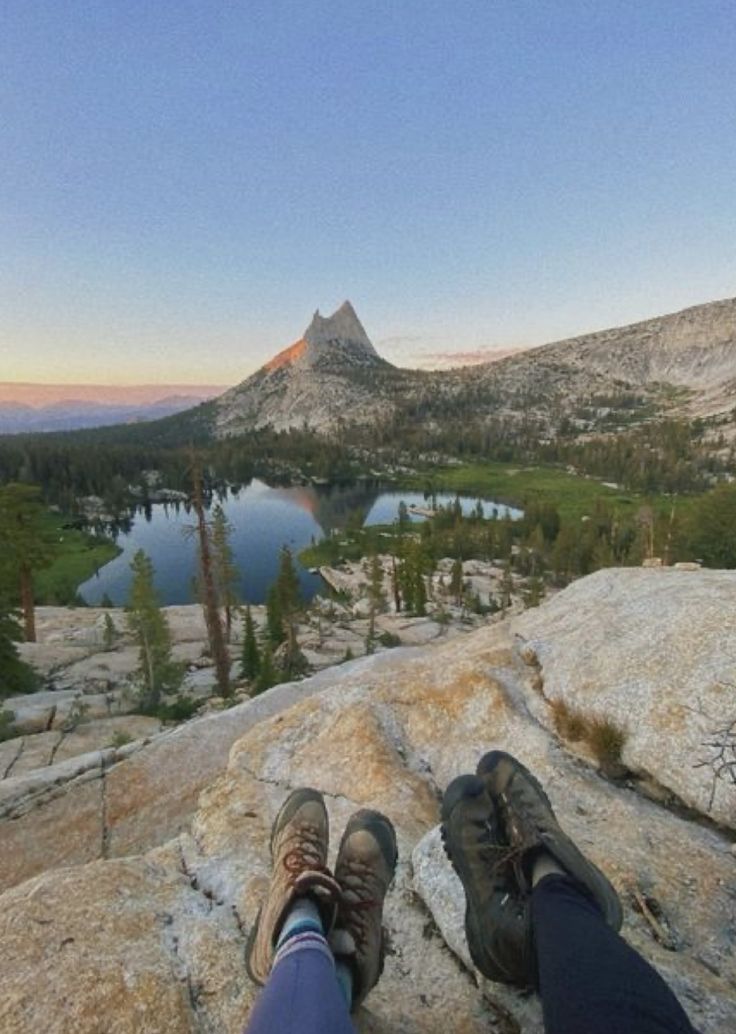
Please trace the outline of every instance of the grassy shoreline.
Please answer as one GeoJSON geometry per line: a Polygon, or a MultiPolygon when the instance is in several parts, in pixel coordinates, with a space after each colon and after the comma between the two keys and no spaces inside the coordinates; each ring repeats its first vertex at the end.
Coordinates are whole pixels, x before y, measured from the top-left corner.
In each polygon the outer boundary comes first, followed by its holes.
{"type": "MultiPolygon", "coordinates": [[[[532,501],[551,504],[556,507],[563,523],[573,523],[593,514],[597,503],[602,502],[625,516],[632,517],[643,507],[650,507],[658,515],[669,515],[674,500],[664,495],[649,495],[606,484],[602,480],[550,466],[531,465],[527,466],[509,462],[489,461],[425,469],[402,479],[390,487],[395,492],[448,493],[480,498],[523,509],[532,501]]],[[[330,566],[342,559],[355,561],[368,554],[374,547],[380,549],[381,533],[392,535],[393,525],[346,531],[333,539],[325,538],[299,552],[299,560],[306,567],[330,566]]],[[[676,504],[678,516],[685,516],[701,495],[678,497],[676,504]]]]}
{"type": "Polygon", "coordinates": [[[484,463],[477,462],[423,471],[408,479],[404,487],[425,492],[430,482],[437,492],[457,492],[461,494],[492,498],[497,502],[521,508],[532,498],[545,502],[555,504],[562,518],[579,518],[591,512],[598,499],[614,505],[629,508],[653,501],[637,493],[611,487],[598,480],[553,467],[489,461],[484,463]]]}
{"type": "MultiPolygon", "coordinates": [[[[673,498],[664,494],[648,494],[619,487],[612,487],[601,479],[569,472],[558,467],[489,461],[484,463],[477,462],[422,471],[407,480],[401,487],[415,491],[425,491],[431,482],[436,492],[456,492],[460,494],[493,499],[500,503],[522,508],[532,499],[555,505],[562,519],[579,519],[592,513],[597,501],[601,500],[627,513],[635,513],[639,507],[649,506],[659,513],[669,513],[673,498]]],[[[677,510],[681,516],[687,514],[703,493],[677,496],[677,510]]]]}
{"type": "Polygon", "coordinates": [[[117,556],[122,550],[111,540],[101,538],[82,530],[65,526],[68,518],[60,514],[49,512],[45,518],[45,534],[58,551],[53,562],[49,567],[37,572],[34,578],[35,601],[37,605],[68,605],[76,602],[78,587],[99,569],[117,556]]]}

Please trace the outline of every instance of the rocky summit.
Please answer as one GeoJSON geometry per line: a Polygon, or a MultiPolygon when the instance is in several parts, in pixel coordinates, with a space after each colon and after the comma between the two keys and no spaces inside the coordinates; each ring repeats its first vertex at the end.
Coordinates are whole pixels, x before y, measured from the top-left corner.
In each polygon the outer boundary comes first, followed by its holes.
{"type": "Polygon", "coordinates": [[[0,898],[0,1029],[9,1034],[38,1030],[79,1034],[193,1034],[213,1031],[240,1034],[257,992],[245,973],[244,949],[269,872],[269,829],[280,804],[293,786],[312,785],[324,792],[330,814],[333,851],[351,811],[364,805],[385,811],[397,827],[400,860],[385,915],[391,945],[383,978],[357,1017],[363,1032],[542,1032],[538,999],[481,979],[472,966],[463,934],[463,892],[441,850],[438,828],[440,793],[456,774],[472,770],[481,753],[495,747],[514,752],[541,777],[564,826],[617,886],[625,909],[624,935],[670,982],[697,1028],[707,1034],[736,1029],[736,895],[734,748],[736,625],[730,616],[736,587],[734,571],[604,570],[575,583],[542,606],[456,638],[369,656],[275,688],[248,702],[120,747],[97,750],[0,781],[0,868],[5,888],[0,898]]]}
{"type": "Polygon", "coordinates": [[[377,372],[390,373],[394,368],[376,352],[350,302],[346,301],[331,317],[322,317],[318,310],[302,337],[295,343],[278,354],[247,380],[219,398],[216,407],[216,433],[221,436],[237,434],[251,427],[270,425],[276,430],[306,426],[316,430],[325,430],[333,427],[341,419],[365,422],[373,419],[381,409],[381,400],[374,398],[366,379],[377,372]]]}
{"type": "Polygon", "coordinates": [[[351,304],[347,301],[329,318],[317,313],[300,340],[274,357],[247,380],[202,409],[213,434],[222,438],[268,425],[278,430],[304,426],[319,432],[333,431],[341,425],[383,425],[391,421],[442,425],[449,411],[466,412],[475,419],[497,418],[510,423],[535,417],[552,433],[564,417],[574,417],[580,406],[626,411],[633,403],[653,415],[714,416],[731,411],[736,390],[736,299],[726,299],[622,327],[600,331],[506,356],[498,361],[434,373],[396,368],[377,354],[351,304]]]}

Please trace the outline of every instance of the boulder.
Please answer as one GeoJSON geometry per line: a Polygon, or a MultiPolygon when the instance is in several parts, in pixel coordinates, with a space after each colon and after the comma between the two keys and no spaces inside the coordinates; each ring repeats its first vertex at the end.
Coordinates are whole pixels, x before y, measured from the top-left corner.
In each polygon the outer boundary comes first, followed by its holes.
{"type": "MultiPolygon", "coordinates": [[[[548,686],[559,660],[542,618],[545,611],[578,656],[581,678],[589,671],[588,641],[574,626],[597,627],[595,608],[568,590],[536,611],[455,639],[363,657],[303,681],[274,688],[254,700],[192,722],[140,744],[89,754],[0,784],[0,871],[8,888],[1,896],[0,1027],[9,1034],[35,1029],[85,1034],[104,1030],[186,1032],[213,1030],[240,1034],[256,992],[245,975],[243,953],[268,876],[270,826],[289,789],[306,784],[323,790],[330,815],[333,859],[342,828],[355,808],[382,809],[396,825],[400,864],[384,910],[390,945],[383,977],[357,1018],[364,1032],[542,1032],[537,999],[476,978],[464,943],[462,891],[441,851],[437,827],[441,792],[456,774],[472,770],[483,751],[499,747],[517,754],[542,780],[563,825],[617,886],[625,909],[624,935],[672,984],[698,1030],[710,1034],[736,1028],[732,836],[701,814],[695,818],[604,777],[596,767],[573,755],[550,729],[545,698],[529,688],[530,667],[519,654],[525,639],[533,643],[548,686]]],[[[679,611],[654,595],[646,609],[640,576],[659,582],[669,572],[611,572],[606,591],[586,583],[614,622],[628,594],[636,598],[649,635],[616,640],[622,669],[638,653],[653,698],[658,677],[654,664],[645,664],[653,639],[668,650],[670,624],[679,611]]],[[[688,630],[693,652],[714,616],[705,608],[690,609],[688,630]]],[[[689,712],[666,728],[667,747],[678,751],[691,734],[689,712]]],[[[689,669],[692,691],[699,691],[707,662],[703,657],[689,669]]],[[[721,617],[720,649],[731,633],[721,617]]],[[[632,693],[631,683],[619,679],[618,694],[632,693]]],[[[655,712],[642,706],[640,722],[649,722],[655,712]]],[[[658,779],[668,773],[665,759],[653,772],[658,779]]],[[[609,687],[589,685],[590,699],[609,687]]],[[[693,587],[702,573],[682,574],[693,587]]]]}
{"type": "MultiPolygon", "coordinates": [[[[647,775],[692,808],[736,830],[736,768],[716,779],[712,764],[720,749],[710,744],[722,739],[728,757],[736,764],[734,733],[720,732],[736,719],[736,571],[690,571],[638,569],[605,569],[576,582],[540,607],[526,612],[514,621],[514,631],[526,651],[533,650],[541,667],[546,698],[561,701],[588,717],[608,720],[625,732],[622,760],[629,769],[647,775]]],[[[545,724],[551,724],[550,711],[539,702],[535,712],[545,724]]]]}

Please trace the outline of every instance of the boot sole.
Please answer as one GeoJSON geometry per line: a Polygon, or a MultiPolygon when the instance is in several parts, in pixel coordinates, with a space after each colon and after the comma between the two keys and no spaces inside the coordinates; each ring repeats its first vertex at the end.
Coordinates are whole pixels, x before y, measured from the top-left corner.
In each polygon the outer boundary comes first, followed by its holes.
{"type": "Polygon", "coordinates": [[[264,982],[260,978],[256,976],[251,968],[250,960],[257,936],[262,910],[262,906],[260,906],[255,919],[248,936],[246,944],[245,955],[246,972],[253,983],[259,986],[264,986],[264,982]]]}

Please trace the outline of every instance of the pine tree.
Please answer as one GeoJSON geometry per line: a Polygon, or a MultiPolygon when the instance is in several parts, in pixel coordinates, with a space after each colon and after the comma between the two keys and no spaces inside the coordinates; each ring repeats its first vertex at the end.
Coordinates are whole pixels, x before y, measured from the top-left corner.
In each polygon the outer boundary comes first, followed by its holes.
{"type": "Polygon", "coordinates": [[[274,664],[273,654],[271,646],[267,643],[264,649],[261,657],[260,670],[253,689],[253,695],[259,694],[277,684],[280,680],[279,675],[274,664]]]}
{"type": "Polygon", "coordinates": [[[23,640],[23,633],[18,618],[18,612],[0,598],[0,699],[9,696],[34,692],[38,687],[38,679],[32,668],[19,658],[16,644],[23,640]]]}
{"type": "Polygon", "coordinates": [[[506,609],[511,606],[514,583],[511,571],[510,563],[507,563],[504,569],[500,587],[501,605],[502,609],[506,609]]]}
{"type": "Polygon", "coordinates": [[[268,592],[266,604],[267,636],[268,640],[273,646],[277,646],[285,640],[284,624],[282,614],[280,598],[277,585],[273,584],[268,592]]]}
{"type": "Polygon", "coordinates": [[[259,675],[261,664],[260,653],[255,632],[255,626],[252,616],[250,606],[247,606],[245,611],[243,645],[241,659],[241,675],[250,680],[256,679],[259,675]]]}
{"type": "Polygon", "coordinates": [[[509,560],[512,554],[513,537],[514,535],[513,522],[507,513],[498,523],[498,548],[499,556],[504,560],[509,560]]]}
{"type": "Polygon", "coordinates": [[[36,641],[34,605],[33,573],[51,564],[53,551],[44,528],[45,508],[42,501],[40,488],[34,485],[11,483],[0,489],[0,540],[3,544],[3,563],[15,571],[17,592],[23,614],[25,641],[36,641]]]}
{"type": "Polygon", "coordinates": [[[530,554],[530,569],[532,576],[536,576],[541,573],[544,565],[545,541],[543,529],[541,525],[537,524],[529,537],[528,546],[530,554]]]}
{"type": "Polygon", "coordinates": [[[414,608],[415,612],[418,616],[425,616],[427,612],[426,607],[427,598],[425,581],[421,571],[418,567],[415,574],[414,608]]]}
{"type": "Polygon", "coordinates": [[[708,566],[713,567],[732,568],[736,567],[736,485],[723,483],[697,500],[686,530],[687,554],[692,558],[701,559],[708,566]]]}
{"type": "Polygon", "coordinates": [[[376,614],[386,609],[386,597],[383,587],[383,569],[378,556],[374,553],[370,559],[368,571],[369,575],[368,591],[369,607],[369,627],[366,642],[366,653],[372,653],[375,636],[375,622],[376,614]]]}
{"type": "Polygon", "coordinates": [[[402,608],[401,588],[399,581],[396,555],[392,551],[391,558],[391,585],[394,601],[394,605],[396,613],[400,612],[402,608]]]}
{"type": "Polygon", "coordinates": [[[217,504],[213,509],[212,530],[212,555],[214,575],[219,605],[225,610],[225,632],[227,641],[230,642],[232,626],[232,613],[238,602],[239,574],[230,542],[232,528],[221,505],[217,504]]]}
{"type": "Polygon", "coordinates": [[[167,620],[159,604],[154,587],[154,566],[143,550],[138,550],[134,556],[131,566],[133,577],[127,609],[127,624],[139,647],[140,677],[142,685],[141,702],[144,713],[156,713],[161,705],[161,695],[177,691],[183,678],[183,667],[172,660],[171,635],[167,620]]]}
{"type": "Polygon", "coordinates": [[[462,562],[458,556],[453,562],[450,574],[450,585],[449,587],[450,593],[454,598],[457,605],[461,605],[463,593],[463,569],[462,562]]]}
{"type": "Polygon", "coordinates": [[[280,552],[279,570],[276,581],[271,587],[267,596],[267,621],[268,637],[272,645],[276,646],[288,639],[294,638],[296,617],[302,609],[302,603],[299,579],[290,549],[284,545],[280,552]]]}
{"type": "Polygon", "coordinates": [[[103,633],[103,647],[105,651],[111,651],[117,636],[117,631],[113,621],[109,613],[104,614],[103,633]]]}
{"type": "Polygon", "coordinates": [[[277,579],[277,586],[283,621],[290,621],[302,608],[302,604],[299,579],[294,563],[292,553],[288,546],[283,546],[280,555],[279,573],[277,579]]]}
{"type": "Polygon", "coordinates": [[[226,698],[232,695],[230,683],[230,661],[220,619],[214,568],[209,530],[204,515],[203,490],[201,469],[195,456],[192,459],[193,506],[196,513],[204,612],[211,653],[215,663],[218,687],[221,695],[226,698]]]}
{"type": "Polygon", "coordinates": [[[526,609],[538,606],[544,597],[544,583],[542,579],[534,575],[529,581],[524,596],[524,603],[526,609]]]}
{"type": "Polygon", "coordinates": [[[286,642],[279,652],[280,672],[284,680],[289,680],[307,673],[308,663],[298,644],[296,625],[292,621],[287,628],[286,642]]]}
{"type": "Polygon", "coordinates": [[[552,552],[551,563],[558,583],[565,583],[579,571],[580,539],[579,529],[571,523],[562,525],[553,547],[552,552]]]}

